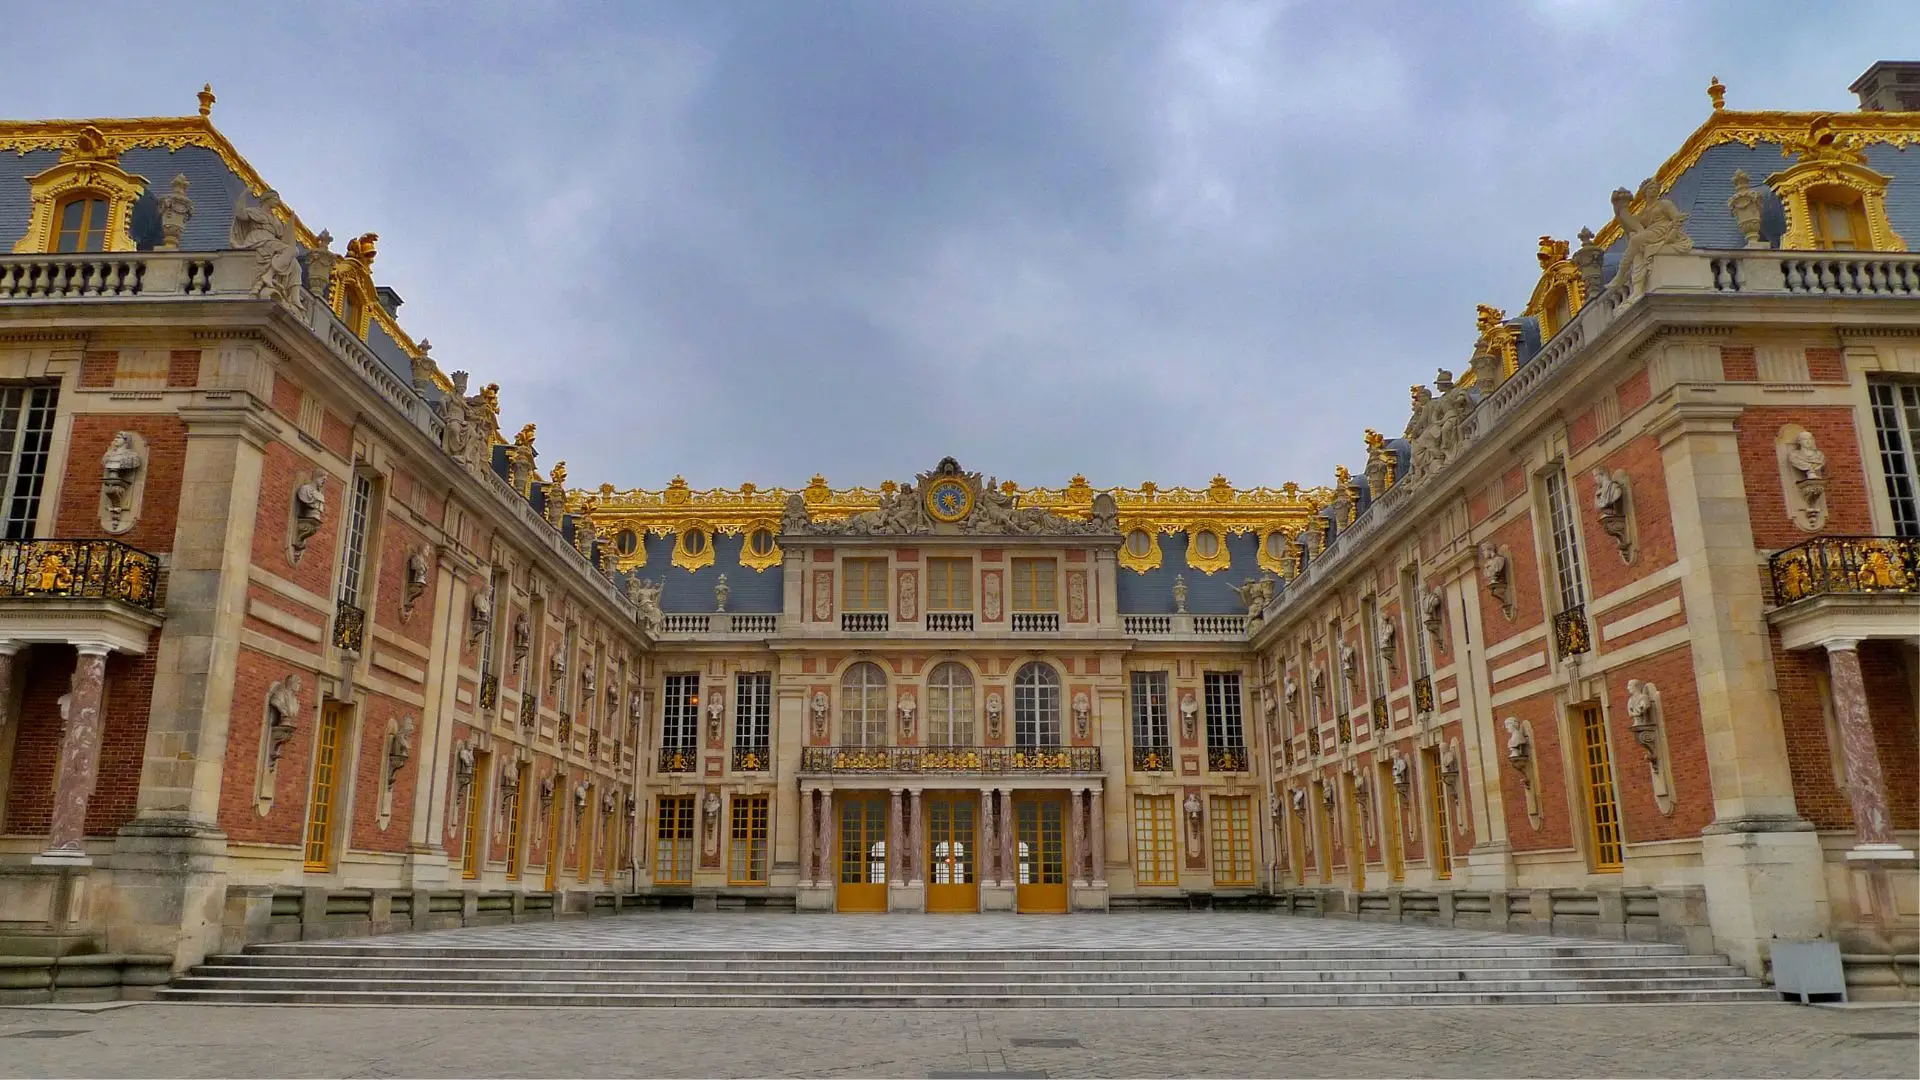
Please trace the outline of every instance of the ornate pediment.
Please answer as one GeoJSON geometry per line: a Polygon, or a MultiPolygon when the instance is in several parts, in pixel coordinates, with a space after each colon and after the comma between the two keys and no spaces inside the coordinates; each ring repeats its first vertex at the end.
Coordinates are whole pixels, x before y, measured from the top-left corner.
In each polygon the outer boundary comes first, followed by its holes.
{"type": "Polygon", "coordinates": [[[918,474],[912,482],[882,487],[878,508],[837,520],[813,520],[805,497],[796,491],[787,497],[782,520],[783,534],[806,536],[900,536],[944,534],[1014,536],[1119,535],[1117,503],[1108,492],[1094,494],[1088,518],[1064,516],[1036,506],[1023,506],[993,478],[965,471],[953,457],[944,457],[934,469],[918,474]]]}

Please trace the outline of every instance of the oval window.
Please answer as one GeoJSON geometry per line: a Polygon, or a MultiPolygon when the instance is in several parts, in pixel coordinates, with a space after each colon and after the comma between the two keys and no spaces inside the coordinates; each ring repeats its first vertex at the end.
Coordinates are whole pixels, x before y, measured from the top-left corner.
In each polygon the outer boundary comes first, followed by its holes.
{"type": "Polygon", "coordinates": [[[1145,557],[1150,553],[1152,542],[1150,535],[1145,530],[1134,530],[1127,536],[1126,547],[1129,554],[1136,557],[1145,557]]]}
{"type": "Polygon", "coordinates": [[[707,541],[705,533],[699,529],[692,529],[685,533],[682,539],[682,548],[686,553],[696,555],[701,553],[706,549],[707,541]]]}
{"type": "Polygon", "coordinates": [[[1268,534],[1265,543],[1265,551],[1269,557],[1277,559],[1284,557],[1286,546],[1286,538],[1283,532],[1276,531],[1268,534]]]}
{"type": "Polygon", "coordinates": [[[616,549],[621,556],[632,556],[639,549],[639,539],[636,533],[630,529],[624,529],[619,532],[615,540],[616,549]]]}
{"type": "Polygon", "coordinates": [[[1212,558],[1218,555],[1220,548],[1220,539],[1217,533],[1209,531],[1203,531],[1196,534],[1194,538],[1194,545],[1195,551],[1201,558],[1212,558]]]}
{"type": "Polygon", "coordinates": [[[774,551],[775,539],[771,530],[763,528],[752,531],[749,540],[750,551],[757,556],[764,557],[769,555],[774,551]]]}

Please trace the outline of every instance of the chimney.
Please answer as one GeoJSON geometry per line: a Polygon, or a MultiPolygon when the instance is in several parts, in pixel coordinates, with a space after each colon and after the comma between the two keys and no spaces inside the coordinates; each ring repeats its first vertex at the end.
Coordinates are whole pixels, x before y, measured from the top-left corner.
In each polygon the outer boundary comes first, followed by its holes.
{"type": "Polygon", "coordinates": [[[1877,61],[1848,88],[1859,96],[1861,110],[1869,111],[1901,111],[1920,112],[1920,61],[1877,61]]]}

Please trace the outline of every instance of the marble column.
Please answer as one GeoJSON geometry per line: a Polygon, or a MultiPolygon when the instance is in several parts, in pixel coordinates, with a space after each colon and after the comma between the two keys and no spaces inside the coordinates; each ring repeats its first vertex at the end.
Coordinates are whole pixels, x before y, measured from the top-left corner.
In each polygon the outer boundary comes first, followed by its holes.
{"type": "Polygon", "coordinates": [[[1019,882],[1019,863],[1016,855],[1017,833],[1017,820],[1012,789],[1006,789],[1001,792],[1000,840],[1002,885],[1015,887],[1019,882]]]}
{"type": "Polygon", "coordinates": [[[909,884],[916,886],[923,884],[924,872],[922,866],[925,848],[924,825],[924,805],[921,788],[908,790],[909,813],[908,818],[908,844],[902,855],[906,857],[908,868],[906,874],[909,884]]]}
{"type": "Polygon", "coordinates": [[[1067,877],[1072,886],[1085,886],[1087,882],[1083,867],[1084,858],[1086,818],[1081,789],[1069,789],[1070,825],[1066,839],[1066,855],[1067,877]]]}
{"type": "Polygon", "coordinates": [[[835,835],[835,812],[831,789],[822,789],[819,793],[819,805],[816,817],[816,826],[818,830],[817,853],[820,872],[815,882],[825,885],[832,885],[838,881],[840,870],[836,856],[835,835]]]}
{"type": "Polygon", "coordinates": [[[995,829],[996,818],[995,813],[996,792],[992,789],[980,791],[980,834],[978,842],[979,862],[978,874],[983,884],[989,887],[999,885],[998,866],[998,848],[995,829]]]}
{"type": "Polygon", "coordinates": [[[799,806],[800,814],[799,837],[799,886],[803,888],[812,886],[815,881],[815,837],[816,831],[814,801],[814,790],[804,788],[800,791],[799,806]]]}
{"type": "Polygon", "coordinates": [[[70,693],[62,700],[64,731],[53,804],[49,847],[33,860],[38,863],[89,865],[84,846],[86,812],[96,783],[104,719],[102,706],[107,648],[101,644],[79,644],[70,693]]]}
{"type": "Polygon", "coordinates": [[[1089,811],[1090,831],[1091,880],[1094,885],[1105,885],[1106,824],[1104,810],[1103,789],[1093,788],[1090,794],[1090,807],[1089,811]]]}
{"type": "Polygon", "coordinates": [[[1833,705],[1845,758],[1848,781],[1846,789],[1855,822],[1856,844],[1849,857],[1868,857],[1882,853],[1896,856],[1903,851],[1894,840],[1882,769],[1878,757],[1855,640],[1839,639],[1827,642],[1833,705]]]}
{"type": "Polygon", "coordinates": [[[900,886],[904,884],[903,861],[903,822],[902,818],[903,789],[893,787],[890,791],[890,801],[888,821],[887,864],[888,869],[887,878],[891,885],[900,886]]]}

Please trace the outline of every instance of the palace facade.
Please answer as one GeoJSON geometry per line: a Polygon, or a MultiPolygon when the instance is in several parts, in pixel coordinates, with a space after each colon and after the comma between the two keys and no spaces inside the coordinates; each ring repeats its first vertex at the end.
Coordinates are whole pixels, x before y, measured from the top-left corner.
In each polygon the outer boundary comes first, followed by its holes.
{"type": "Polygon", "coordinates": [[[1879,63],[1860,81],[1857,113],[1740,112],[1715,80],[1706,121],[1642,184],[1618,191],[1575,241],[1540,238],[1538,284],[1516,315],[1483,305],[1457,356],[1324,485],[1023,488],[945,460],[899,463],[904,478],[868,487],[583,489],[537,459],[535,428],[503,429],[497,389],[443,369],[374,274],[377,235],[344,244],[302,222],[211,123],[212,93],[186,118],[0,123],[0,699],[0,952],[47,961],[8,968],[0,995],[154,984],[220,950],[260,941],[589,914],[636,905],[1037,914],[1147,906],[1260,906],[1318,915],[1684,941],[1764,974],[1772,941],[1837,941],[1858,993],[1914,994],[1920,651],[1920,292],[1920,113],[1886,111],[1920,66],[1879,63]]]}

